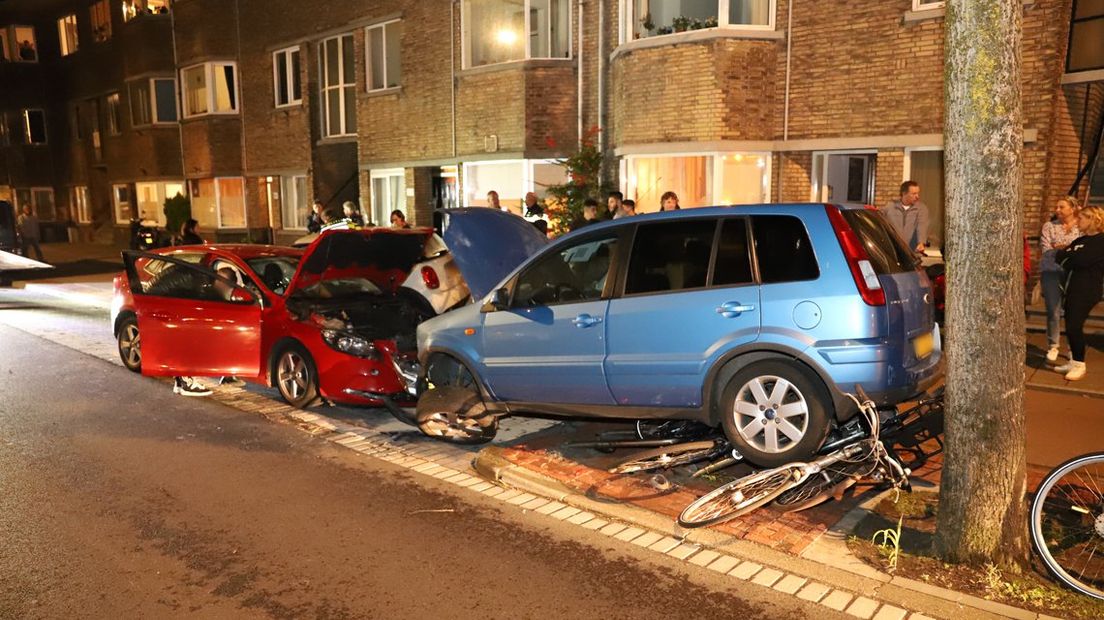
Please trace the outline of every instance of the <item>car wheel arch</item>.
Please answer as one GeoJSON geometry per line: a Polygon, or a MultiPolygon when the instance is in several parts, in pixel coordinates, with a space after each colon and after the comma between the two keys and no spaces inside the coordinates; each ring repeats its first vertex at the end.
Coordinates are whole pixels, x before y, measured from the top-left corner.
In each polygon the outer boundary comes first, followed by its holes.
{"type": "Polygon", "coordinates": [[[275,381],[276,373],[276,366],[279,360],[279,356],[288,348],[292,346],[297,346],[309,351],[303,343],[294,337],[288,336],[284,336],[274,343],[270,350],[269,358],[266,365],[267,376],[265,378],[264,384],[273,388],[277,387],[275,381]]]}
{"type": "Polygon", "coordinates": [[[733,351],[718,360],[707,375],[705,394],[711,423],[720,424],[720,406],[724,389],[730,380],[743,369],[755,363],[767,361],[780,361],[791,365],[810,379],[816,381],[828,398],[825,404],[832,418],[842,422],[841,414],[845,412],[835,394],[839,390],[832,390],[833,382],[818,369],[802,359],[801,355],[791,350],[780,348],[776,349],[758,349],[733,351]]]}
{"type": "Polygon", "coordinates": [[[119,334],[119,330],[124,321],[131,318],[137,319],[136,313],[130,309],[124,309],[119,312],[113,325],[113,336],[117,338],[119,334]]]}
{"type": "Polygon", "coordinates": [[[451,358],[458,363],[462,364],[473,378],[480,391],[481,395],[485,401],[495,401],[494,395],[488,389],[479,373],[472,370],[478,367],[463,355],[452,349],[440,347],[434,347],[429,349],[425,352],[423,357],[424,361],[422,370],[423,376],[423,380],[428,370],[430,361],[436,356],[442,356],[451,358]]]}

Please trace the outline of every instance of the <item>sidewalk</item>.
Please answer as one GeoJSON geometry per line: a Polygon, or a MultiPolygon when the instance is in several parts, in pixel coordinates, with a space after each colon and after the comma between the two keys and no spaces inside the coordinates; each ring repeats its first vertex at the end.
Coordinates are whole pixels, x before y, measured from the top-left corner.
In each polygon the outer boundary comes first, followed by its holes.
{"type": "MultiPolygon", "coordinates": [[[[1053,370],[1055,364],[1047,363],[1045,356],[1048,347],[1044,328],[1042,332],[1028,330],[1025,363],[1025,385],[1032,389],[1082,394],[1104,399],[1104,331],[1089,334],[1087,338],[1086,361],[1088,372],[1084,378],[1076,382],[1066,381],[1063,376],[1053,370]]],[[[1061,354],[1057,364],[1064,364],[1068,359],[1068,342],[1063,334],[1061,341],[1061,354]]]]}

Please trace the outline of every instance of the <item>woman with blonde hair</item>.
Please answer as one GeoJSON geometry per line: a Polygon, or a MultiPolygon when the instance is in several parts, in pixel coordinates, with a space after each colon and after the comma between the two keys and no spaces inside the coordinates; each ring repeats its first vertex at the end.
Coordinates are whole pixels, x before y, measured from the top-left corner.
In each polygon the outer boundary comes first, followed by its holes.
{"type": "Polygon", "coordinates": [[[1046,308],[1048,349],[1046,356],[1047,362],[1055,362],[1059,356],[1060,317],[1062,309],[1061,287],[1064,279],[1064,272],[1055,259],[1057,252],[1068,247],[1071,242],[1081,236],[1077,223],[1077,216],[1080,209],[1080,203],[1076,197],[1066,196],[1057,201],[1054,210],[1055,218],[1043,224],[1040,237],[1041,260],[1040,265],[1040,282],[1046,308]]]}
{"type": "Polygon", "coordinates": [[[1086,374],[1084,324],[1090,312],[1104,295],[1104,207],[1090,206],[1082,209],[1078,216],[1078,226],[1082,235],[1070,243],[1068,247],[1057,252],[1056,259],[1068,274],[1064,291],[1066,331],[1071,350],[1071,359],[1069,363],[1055,368],[1057,372],[1064,373],[1066,381],[1080,380],[1086,374]]]}

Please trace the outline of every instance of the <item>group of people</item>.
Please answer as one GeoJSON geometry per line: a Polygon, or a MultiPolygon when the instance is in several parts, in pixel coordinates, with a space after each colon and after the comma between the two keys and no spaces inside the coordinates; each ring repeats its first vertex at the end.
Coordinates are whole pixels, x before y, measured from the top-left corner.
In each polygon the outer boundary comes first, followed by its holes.
{"type": "MultiPolygon", "coordinates": [[[[610,191],[607,197],[607,208],[602,218],[599,214],[599,204],[597,200],[589,199],[584,201],[582,216],[578,218],[571,224],[570,229],[573,231],[591,224],[607,220],[613,220],[636,215],[636,202],[632,199],[626,199],[621,191],[610,191]]],[[[668,191],[661,195],[659,211],[667,211],[680,210],[679,199],[676,193],[672,191],[668,191]]]]}
{"type": "MultiPolygon", "coordinates": [[[[308,232],[315,233],[334,228],[349,228],[372,227],[377,225],[369,221],[367,223],[358,206],[353,201],[345,201],[340,212],[335,209],[326,208],[322,201],[317,200],[312,204],[310,216],[308,216],[307,227],[308,232]]],[[[389,217],[391,228],[410,228],[402,211],[397,209],[392,211],[389,217]]]]}

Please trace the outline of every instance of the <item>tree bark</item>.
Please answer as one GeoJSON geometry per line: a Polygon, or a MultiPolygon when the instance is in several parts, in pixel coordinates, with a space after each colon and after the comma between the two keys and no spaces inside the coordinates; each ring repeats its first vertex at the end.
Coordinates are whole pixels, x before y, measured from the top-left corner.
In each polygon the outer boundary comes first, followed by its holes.
{"type": "Polygon", "coordinates": [[[935,547],[938,554],[949,561],[1017,566],[1027,560],[1025,495],[1026,491],[1025,428],[1023,407],[1025,336],[1022,269],[1022,171],[1021,60],[1022,0],[948,0],[945,21],[945,147],[947,290],[946,314],[948,318],[945,449],[935,547]]]}

